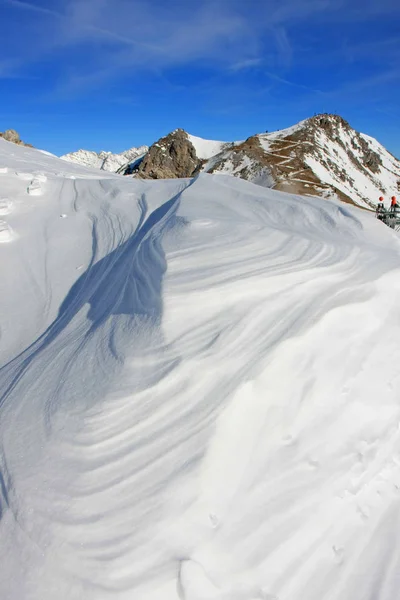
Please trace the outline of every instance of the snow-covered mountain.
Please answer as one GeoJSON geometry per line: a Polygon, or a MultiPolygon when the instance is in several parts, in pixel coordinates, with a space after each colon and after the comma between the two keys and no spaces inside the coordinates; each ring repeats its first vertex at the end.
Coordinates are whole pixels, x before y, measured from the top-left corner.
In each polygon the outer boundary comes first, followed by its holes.
{"type": "Polygon", "coordinates": [[[373,138],[357,132],[343,119],[336,115],[318,115],[285,130],[257,135],[211,158],[201,166],[201,170],[214,173],[228,173],[276,189],[304,195],[334,195],[342,200],[364,206],[375,205],[380,195],[390,197],[400,191],[400,162],[373,138]]]}
{"type": "Polygon", "coordinates": [[[125,170],[130,165],[145,155],[148,150],[148,146],[142,146],[137,148],[132,148],[118,154],[104,151],[97,153],[93,151],[81,150],[64,155],[61,158],[70,162],[91,168],[95,168],[115,173],[122,169],[125,170]]]}
{"type": "Polygon", "coordinates": [[[257,186],[236,177],[201,173],[198,178],[155,181],[125,177],[77,165],[0,139],[0,366],[0,600],[394,600],[399,596],[400,538],[397,523],[400,482],[400,379],[397,359],[400,330],[400,243],[398,235],[365,210],[332,200],[294,195],[257,186]]]}
{"type": "Polygon", "coordinates": [[[254,135],[243,141],[229,142],[206,140],[178,129],[161,138],[150,147],[132,148],[120,154],[82,150],[65,155],[63,159],[85,166],[142,178],[153,179],[192,177],[200,172],[230,175],[244,179],[262,186],[298,194],[332,197],[365,207],[374,206],[381,195],[388,199],[400,191],[400,161],[392,155],[375,139],[356,131],[339,115],[322,114],[303,121],[289,128],[274,132],[254,135]]]}
{"type": "Polygon", "coordinates": [[[180,130],[176,130],[153,145],[141,163],[134,168],[135,176],[153,178],[192,176],[202,171],[217,174],[227,174],[242,178],[263,186],[304,195],[330,196],[362,206],[373,206],[381,195],[389,197],[400,191],[400,162],[373,138],[356,131],[340,116],[323,114],[313,117],[285,130],[252,136],[244,141],[227,143],[203,140],[180,130]]]}

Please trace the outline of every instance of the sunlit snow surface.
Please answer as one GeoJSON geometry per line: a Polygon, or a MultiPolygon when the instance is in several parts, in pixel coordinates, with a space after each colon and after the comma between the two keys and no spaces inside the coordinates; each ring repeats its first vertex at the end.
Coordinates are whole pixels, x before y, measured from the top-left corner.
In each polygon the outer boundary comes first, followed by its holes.
{"type": "Polygon", "coordinates": [[[396,235],[366,212],[321,200],[274,192],[231,177],[204,175],[195,180],[139,181],[91,171],[0,140],[1,219],[13,233],[0,246],[1,315],[0,486],[0,598],[6,600],[395,600],[399,590],[400,414],[399,340],[400,336],[400,245],[396,235]],[[41,194],[29,195],[28,188],[34,178],[41,194]]]}

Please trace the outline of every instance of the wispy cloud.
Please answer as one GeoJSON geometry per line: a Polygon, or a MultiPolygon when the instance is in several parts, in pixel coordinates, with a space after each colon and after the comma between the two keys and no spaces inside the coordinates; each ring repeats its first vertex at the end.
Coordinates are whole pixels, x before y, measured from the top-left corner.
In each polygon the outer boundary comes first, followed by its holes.
{"type": "Polygon", "coordinates": [[[230,70],[234,72],[238,72],[239,71],[253,68],[258,67],[263,63],[263,59],[261,58],[248,58],[250,59],[241,60],[235,63],[230,66],[230,70]]]}
{"type": "Polygon", "coordinates": [[[274,34],[276,42],[276,46],[278,51],[279,60],[282,65],[286,67],[290,66],[292,59],[293,52],[291,43],[289,39],[288,33],[284,27],[281,26],[274,29],[274,34]]]}
{"type": "Polygon", "coordinates": [[[281,77],[273,73],[269,72],[265,72],[268,78],[272,79],[272,80],[277,82],[286,86],[292,87],[304,90],[311,92],[315,94],[326,95],[326,93],[321,90],[315,88],[310,86],[289,80],[286,78],[281,77]]]}
{"type": "Polygon", "coordinates": [[[58,18],[63,16],[59,13],[46,7],[41,6],[37,4],[32,4],[28,2],[21,0],[3,0],[4,3],[17,8],[29,11],[38,13],[44,15],[49,15],[58,18]]]}
{"type": "MultiPolygon", "coordinates": [[[[76,87],[77,82],[87,85],[107,80],[128,69],[132,72],[147,69],[167,69],[200,62],[212,66],[236,64],[239,71],[261,60],[260,33],[253,28],[251,19],[241,11],[239,0],[204,0],[197,4],[175,0],[167,4],[159,0],[151,2],[143,0],[66,0],[56,7],[30,3],[23,0],[2,0],[13,9],[34,12],[45,17],[52,16],[56,20],[49,26],[47,22],[37,22],[31,36],[39,39],[40,43],[33,54],[44,56],[51,54],[54,50],[67,52],[82,49],[80,60],[74,63],[74,56],[70,54],[66,80],[62,83],[64,88],[71,82],[72,87],[76,87]],[[92,60],[88,62],[85,48],[91,52],[92,60]]],[[[285,33],[281,31],[270,38],[271,51],[284,55],[287,63],[290,47],[285,33]]],[[[32,55],[25,59],[32,62],[32,55]]]]}
{"type": "Polygon", "coordinates": [[[88,46],[97,47],[99,52],[98,66],[90,69],[87,78],[82,69],[68,81],[63,83],[64,89],[70,83],[72,88],[76,89],[78,84],[95,84],[128,72],[152,71],[157,72],[163,69],[175,68],[197,63],[214,67],[226,66],[258,60],[257,53],[257,39],[252,36],[245,18],[233,10],[226,11],[224,5],[206,0],[196,6],[178,2],[174,11],[170,4],[158,3],[156,12],[152,11],[148,2],[119,0],[87,0],[83,2],[72,0],[67,10],[68,20],[63,27],[63,43],[68,47],[88,46]]]}
{"type": "Polygon", "coordinates": [[[349,97],[362,98],[361,94],[369,93],[380,94],[380,86],[400,82],[400,67],[396,67],[394,68],[390,68],[375,74],[364,77],[355,77],[352,81],[346,82],[333,88],[327,92],[327,95],[334,96],[345,96],[349,97]]]}
{"type": "Polygon", "coordinates": [[[382,106],[374,108],[376,112],[384,115],[390,118],[392,121],[391,125],[397,129],[399,129],[400,127],[400,113],[396,110],[392,110],[391,108],[381,107],[382,106]]]}
{"type": "MultiPolygon", "coordinates": [[[[57,74],[57,87],[65,94],[98,87],[116,78],[127,78],[139,73],[155,73],[157,78],[164,72],[182,67],[205,66],[212,70],[221,70],[238,77],[261,67],[268,69],[267,76],[278,84],[320,92],[318,84],[311,86],[294,83],[289,71],[299,65],[318,66],[337,61],[340,53],[344,62],[350,63],[368,53],[368,42],[353,43],[351,39],[347,45],[335,40],[325,43],[321,39],[320,26],[331,23],[349,23],[362,13],[362,19],[373,19],[399,10],[394,0],[381,0],[373,5],[363,0],[267,0],[204,0],[198,1],[178,0],[100,0],[0,0],[3,4],[16,11],[35,13],[34,23],[27,23],[23,32],[24,44],[14,41],[5,60],[11,60],[16,65],[24,64],[32,65],[57,56],[62,67],[57,74]]],[[[382,60],[390,44],[385,40],[379,50],[382,60]]]]}

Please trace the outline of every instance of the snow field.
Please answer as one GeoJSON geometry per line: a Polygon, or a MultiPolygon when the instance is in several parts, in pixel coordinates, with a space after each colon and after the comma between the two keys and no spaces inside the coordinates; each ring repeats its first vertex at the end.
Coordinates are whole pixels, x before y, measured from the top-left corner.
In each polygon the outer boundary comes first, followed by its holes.
{"type": "Polygon", "coordinates": [[[3,216],[9,214],[12,210],[13,206],[13,202],[7,198],[0,198],[0,216],[3,216]]]}
{"type": "MultiPolygon", "coordinates": [[[[400,253],[398,236],[365,212],[325,200],[299,197],[264,189],[233,177],[202,175],[194,180],[144,181],[75,172],[62,171],[59,160],[17,147],[5,180],[6,197],[15,203],[16,243],[1,246],[0,279],[5,287],[0,299],[2,336],[0,382],[0,587],[5,598],[24,600],[132,600],[355,600],[393,600],[396,596],[400,556],[397,529],[400,484],[399,379],[397,361],[400,314],[398,306],[400,253]],[[13,169],[24,171],[18,160],[49,175],[40,202],[25,196],[13,169]]],[[[8,164],[7,148],[0,143],[0,164],[8,164]]]]}
{"type": "MultiPolygon", "coordinates": [[[[397,189],[397,181],[398,177],[392,164],[393,170],[386,169],[384,161],[374,181],[370,179],[366,172],[352,166],[349,162],[346,150],[338,143],[332,143],[322,132],[319,136],[319,144],[324,150],[325,155],[330,159],[350,177],[352,182],[351,184],[347,181],[343,181],[332,171],[313,157],[307,155],[306,162],[317,176],[325,183],[332,185],[347,195],[357,197],[357,203],[361,206],[369,207],[368,202],[376,202],[380,195],[385,194],[391,195],[391,190],[397,189]]],[[[387,153],[375,140],[375,146],[371,144],[373,148],[383,159],[387,153]]],[[[351,149],[351,138],[347,133],[342,132],[341,137],[344,144],[351,149]]]]}
{"type": "Polygon", "coordinates": [[[11,228],[6,221],[2,220],[0,220],[0,243],[5,243],[10,242],[14,238],[14,234],[11,228]]]}

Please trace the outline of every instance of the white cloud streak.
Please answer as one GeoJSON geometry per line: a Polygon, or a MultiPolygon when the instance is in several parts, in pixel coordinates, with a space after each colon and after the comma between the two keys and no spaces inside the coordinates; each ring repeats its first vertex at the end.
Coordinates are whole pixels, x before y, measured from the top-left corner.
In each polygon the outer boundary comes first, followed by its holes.
{"type": "Polygon", "coordinates": [[[34,12],[44,15],[49,15],[53,17],[57,17],[58,18],[63,16],[59,13],[46,7],[42,7],[42,6],[29,3],[22,0],[3,0],[5,4],[7,4],[14,7],[20,9],[27,11],[34,12]]]}
{"type": "MultiPolygon", "coordinates": [[[[99,86],[116,77],[125,77],[144,71],[161,72],[169,69],[199,64],[216,69],[225,69],[233,74],[263,65],[271,71],[276,71],[276,81],[285,84],[291,83],[283,76],[298,59],[291,32],[295,26],[305,24],[315,28],[317,22],[350,20],[363,9],[361,0],[277,0],[248,0],[244,3],[240,0],[171,0],[167,3],[161,0],[54,0],[46,5],[44,0],[40,4],[22,0],[0,0],[4,4],[18,11],[31,12],[37,14],[33,25],[24,31],[24,45],[14,42],[12,53],[4,58],[17,64],[33,64],[56,54],[65,68],[59,85],[64,92],[99,86]],[[32,50],[28,55],[23,45],[29,46],[32,50]]],[[[379,6],[365,7],[364,15],[386,14],[394,0],[381,0],[379,6]]]]}

